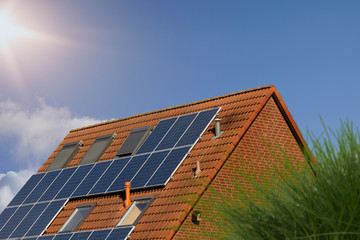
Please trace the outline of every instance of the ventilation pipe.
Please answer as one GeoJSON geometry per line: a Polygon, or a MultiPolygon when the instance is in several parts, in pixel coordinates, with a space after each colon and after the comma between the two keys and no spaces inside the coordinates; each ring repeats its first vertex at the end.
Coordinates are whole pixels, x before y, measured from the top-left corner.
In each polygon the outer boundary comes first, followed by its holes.
{"type": "Polygon", "coordinates": [[[198,160],[196,163],[195,173],[194,174],[194,178],[196,178],[200,177],[200,176],[202,172],[200,167],[200,163],[198,160]]]}
{"type": "Polygon", "coordinates": [[[213,121],[215,121],[215,136],[212,138],[215,139],[217,138],[224,132],[222,131],[221,130],[220,124],[221,120],[220,118],[217,118],[213,121]]]}
{"type": "Polygon", "coordinates": [[[130,191],[131,183],[129,182],[125,182],[125,206],[126,210],[131,204],[130,195],[130,191]]]}

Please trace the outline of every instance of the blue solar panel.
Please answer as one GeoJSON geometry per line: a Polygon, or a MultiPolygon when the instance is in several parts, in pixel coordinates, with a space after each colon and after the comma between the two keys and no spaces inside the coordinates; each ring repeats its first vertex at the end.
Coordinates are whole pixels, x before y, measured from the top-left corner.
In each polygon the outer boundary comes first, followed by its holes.
{"type": "Polygon", "coordinates": [[[161,163],[163,161],[170,151],[163,151],[161,152],[156,152],[151,155],[148,159],[144,165],[136,175],[132,181],[131,182],[131,188],[134,188],[143,187],[154,173],[161,163]]]}
{"type": "Polygon", "coordinates": [[[48,205],[50,203],[46,202],[44,203],[40,203],[35,205],[30,211],[20,224],[17,227],[10,237],[11,238],[23,237],[29,229],[34,223],[48,205]]]}
{"type": "Polygon", "coordinates": [[[30,210],[33,206],[34,205],[27,205],[23,206],[20,206],[17,210],[13,215],[2,229],[0,232],[0,239],[5,239],[9,237],[13,231],[26,215],[30,210]]]}
{"type": "Polygon", "coordinates": [[[69,233],[65,234],[61,234],[55,235],[55,236],[54,240],[68,240],[72,237],[73,233],[69,233]]]}
{"type": "Polygon", "coordinates": [[[92,194],[105,193],[106,191],[113,182],[114,180],[121,172],[130,159],[130,157],[126,157],[128,158],[123,158],[114,160],[110,166],[101,178],[91,190],[89,194],[92,194]]]}
{"type": "Polygon", "coordinates": [[[190,149],[190,147],[182,147],[184,148],[173,149],[150,180],[146,185],[147,186],[165,185],[171,176],[180,164],[190,149]]]}
{"type": "Polygon", "coordinates": [[[1,231],[3,227],[15,212],[17,209],[17,207],[13,207],[11,208],[7,207],[9,208],[4,209],[2,213],[0,215],[0,229],[1,231]]]}
{"type": "Polygon", "coordinates": [[[33,237],[29,238],[22,238],[25,240],[35,240],[39,238],[36,237],[33,237]]]}
{"type": "Polygon", "coordinates": [[[194,144],[208,125],[212,121],[219,109],[220,108],[216,108],[209,110],[201,112],[200,112],[194,121],[185,133],[177,144],[176,147],[194,144]]]}
{"type": "Polygon", "coordinates": [[[109,229],[105,229],[107,230],[101,230],[93,231],[89,238],[87,239],[90,240],[101,240],[106,239],[106,238],[109,234],[111,230],[109,229]]]}
{"type": "Polygon", "coordinates": [[[40,240],[52,240],[53,239],[55,235],[44,235],[46,236],[41,236],[37,239],[40,240]]]}
{"type": "Polygon", "coordinates": [[[106,170],[110,164],[111,162],[112,161],[107,161],[105,162],[100,162],[96,164],[95,165],[90,172],[79,186],[72,195],[71,197],[74,197],[87,195],[87,194],[94,185],[99,179],[106,170]]]}
{"type": "Polygon", "coordinates": [[[87,239],[92,232],[86,231],[88,232],[75,232],[70,240],[83,240],[87,239]]]}
{"type": "Polygon", "coordinates": [[[24,204],[33,203],[37,202],[37,201],[46,190],[49,186],[59,174],[61,170],[56,170],[58,171],[47,172],[47,173],[42,179],[39,183],[34,189],[28,197],[27,197],[23,203],[24,204]]]}
{"type": "Polygon", "coordinates": [[[131,180],[139,169],[144,164],[146,160],[149,156],[149,154],[145,154],[145,155],[136,156],[132,157],[128,164],[126,165],[124,169],[114,182],[110,187],[107,192],[117,191],[124,190],[124,183],[131,180]]]}
{"type": "Polygon", "coordinates": [[[46,173],[39,173],[41,174],[36,174],[31,177],[12,200],[9,205],[10,206],[20,205],[34,188],[40,181],[45,174],[46,173]]]}
{"type": "Polygon", "coordinates": [[[175,145],[193,120],[196,117],[197,113],[193,113],[195,114],[183,115],[185,116],[180,116],[167,134],[156,149],[156,151],[164,149],[168,149],[174,147],[175,145]]]}
{"type": "Polygon", "coordinates": [[[89,172],[94,165],[95,164],[89,164],[91,165],[86,165],[80,166],[77,170],[72,176],[71,178],[66,184],[55,198],[56,199],[69,198],[73,192],[78,186],[80,183],[89,172]]]}
{"type": "Polygon", "coordinates": [[[154,129],[144,143],[137,152],[136,154],[140,154],[150,152],[152,152],[160,142],[165,135],[174,123],[175,122],[177,118],[173,118],[169,119],[161,120],[154,129]]]}
{"type": "Polygon", "coordinates": [[[70,178],[77,168],[73,168],[68,168],[64,169],[48,189],[42,196],[39,201],[47,201],[52,200],[59,191],[70,178]]]}
{"type": "Polygon", "coordinates": [[[113,230],[107,238],[106,240],[113,240],[126,239],[126,238],[129,234],[133,228],[134,227],[126,227],[122,228],[117,228],[113,229],[113,230]]]}
{"type": "Polygon", "coordinates": [[[46,228],[51,222],[63,206],[67,200],[57,200],[59,201],[54,201],[49,204],[49,205],[27,233],[26,236],[32,236],[41,235],[46,228]]]}

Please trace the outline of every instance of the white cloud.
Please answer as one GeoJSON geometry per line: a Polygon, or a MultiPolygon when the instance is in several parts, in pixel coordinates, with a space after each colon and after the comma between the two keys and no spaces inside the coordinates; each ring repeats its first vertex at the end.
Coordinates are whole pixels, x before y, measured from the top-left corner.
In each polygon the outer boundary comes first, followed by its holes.
{"type": "Polygon", "coordinates": [[[82,127],[100,122],[101,121],[88,117],[74,117],[68,108],[58,108],[47,105],[41,98],[37,107],[32,110],[28,110],[22,105],[16,102],[10,100],[4,101],[0,101],[0,140],[3,147],[1,154],[9,156],[12,159],[7,159],[0,155],[0,166],[6,166],[9,161],[15,162],[19,168],[25,171],[2,173],[0,168],[0,211],[11,200],[21,187],[27,180],[47,159],[61,141],[71,129],[82,127]]]}
{"type": "Polygon", "coordinates": [[[11,171],[5,174],[0,174],[0,214],[4,208],[5,208],[15,195],[30,177],[34,172],[30,170],[24,170],[17,173],[12,171],[11,171]]]}

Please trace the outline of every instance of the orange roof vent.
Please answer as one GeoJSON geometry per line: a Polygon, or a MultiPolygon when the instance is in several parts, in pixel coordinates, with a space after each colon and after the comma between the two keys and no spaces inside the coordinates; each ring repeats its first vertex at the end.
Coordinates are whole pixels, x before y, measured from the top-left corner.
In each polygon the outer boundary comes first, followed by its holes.
{"type": "Polygon", "coordinates": [[[125,182],[125,204],[124,202],[125,208],[128,208],[131,204],[130,195],[130,191],[131,183],[129,182],[125,182]]]}

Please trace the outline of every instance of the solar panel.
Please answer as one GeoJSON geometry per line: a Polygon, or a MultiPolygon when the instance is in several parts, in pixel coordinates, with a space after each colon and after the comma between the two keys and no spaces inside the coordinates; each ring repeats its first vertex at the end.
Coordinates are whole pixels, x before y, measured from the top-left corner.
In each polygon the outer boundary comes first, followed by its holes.
{"type": "Polygon", "coordinates": [[[89,232],[76,232],[72,235],[71,240],[82,240],[87,239],[92,232],[88,231],[89,232]]]}
{"type": "Polygon", "coordinates": [[[119,176],[115,179],[114,183],[110,186],[107,192],[119,191],[124,190],[124,183],[131,180],[134,176],[136,173],[145,162],[149,156],[149,154],[145,154],[145,155],[136,156],[132,157],[119,176]]]}
{"type": "Polygon", "coordinates": [[[25,184],[13,199],[8,206],[13,206],[20,205],[36,186],[40,181],[45,174],[46,173],[39,173],[41,174],[36,174],[31,176],[31,177],[25,184]]]}
{"type": "Polygon", "coordinates": [[[137,173],[135,177],[131,180],[131,188],[137,188],[145,186],[145,185],[149,179],[154,173],[161,163],[166,157],[170,151],[164,151],[160,152],[156,152],[151,155],[143,166],[137,173]]]}
{"type": "Polygon", "coordinates": [[[104,239],[105,240],[109,234],[111,230],[112,229],[104,229],[106,230],[101,230],[93,231],[89,238],[86,240],[100,240],[104,239]]]}
{"type": "Polygon", "coordinates": [[[58,199],[69,198],[73,192],[78,186],[89,172],[92,168],[94,165],[95,164],[91,164],[89,165],[85,165],[78,167],[76,171],[69,180],[64,187],[63,187],[55,198],[56,199],[58,199]]]}
{"type": "Polygon", "coordinates": [[[56,201],[52,201],[41,215],[26,234],[26,236],[34,236],[41,235],[54,218],[65,204],[67,200],[60,200],[56,201]]]}
{"type": "Polygon", "coordinates": [[[92,194],[105,193],[106,191],[113,182],[114,180],[123,169],[130,159],[130,157],[126,157],[128,158],[125,158],[113,160],[110,166],[96,184],[91,190],[89,194],[92,194]]]}
{"type": "Polygon", "coordinates": [[[172,126],[176,120],[178,118],[173,118],[169,119],[161,120],[154,129],[144,143],[137,152],[136,154],[140,154],[145,153],[152,152],[160,142],[172,126]]]}
{"type": "Polygon", "coordinates": [[[31,240],[35,240],[39,238],[35,237],[32,237],[30,238],[24,238],[22,239],[31,240]]]}
{"type": "Polygon", "coordinates": [[[5,209],[4,209],[2,213],[0,215],[0,231],[1,231],[3,227],[8,221],[10,219],[17,209],[17,207],[13,207],[9,208],[9,207],[5,209]]]}
{"type": "Polygon", "coordinates": [[[177,143],[179,139],[184,133],[184,132],[189,126],[196,116],[198,114],[196,113],[192,114],[186,115],[180,116],[167,134],[156,149],[156,150],[160,150],[167,149],[174,147],[176,143],[177,143]]]}
{"type": "Polygon", "coordinates": [[[38,237],[38,240],[52,240],[54,237],[54,235],[44,235],[46,236],[42,236],[38,237]]]}
{"type": "Polygon", "coordinates": [[[39,201],[47,201],[52,200],[55,196],[71,177],[73,175],[77,168],[71,167],[73,168],[67,168],[62,170],[62,171],[56,179],[50,186],[47,190],[42,196],[39,201]]]}
{"type": "Polygon", "coordinates": [[[82,182],[71,196],[72,197],[82,196],[87,195],[87,194],[97,181],[103,174],[105,171],[109,166],[111,162],[110,161],[106,161],[104,162],[100,162],[96,164],[95,165],[86,177],[82,182]]]}
{"type": "Polygon", "coordinates": [[[69,233],[65,234],[61,234],[55,235],[55,236],[54,240],[70,240],[73,234],[72,233],[69,233]]]}
{"type": "Polygon", "coordinates": [[[41,196],[44,193],[61,171],[62,170],[56,170],[58,171],[47,172],[46,174],[39,183],[34,189],[31,193],[25,200],[23,203],[24,204],[33,203],[37,202],[37,201],[41,196]]]}
{"type": "Polygon", "coordinates": [[[50,203],[46,202],[45,203],[41,203],[34,205],[34,206],[29,212],[23,220],[17,227],[11,235],[10,238],[15,238],[24,236],[29,229],[34,223],[45,209],[48,205],[50,203]]]}
{"type": "Polygon", "coordinates": [[[132,231],[133,227],[125,227],[121,228],[117,228],[113,229],[109,236],[105,239],[108,240],[113,240],[126,239],[126,238],[130,233],[132,231]]]}
{"type": "Polygon", "coordinates": [[[203,131],[205,131],[207,126],[211,121],[212,120],[219,109],[215,108],[210,110],[204,111],[199,113],[194,121],[185,133],[177,144],[176,147],[184,146],[187,145],[194,144],[199,137],[200,136],[201,136],[203,131]]]}
{"type": "Polygon", "coordinates": [[[153,175],[146,185],[147,186],[165,185],[169,179],[184,159],[186,155],[190,149],[190,147],[182,147],[184,148],[173,149],[154,174],[153,175]]]}
{"type": "Polygon", "coordinates": [[[0,232],[0,239],[5,239],[9,237],[14,230],[26,215],[30,210],[33,206],[34,205],[27,205],[23,206],[20,206],[17,210],[13,215],[2,229],[0,232]]]}

